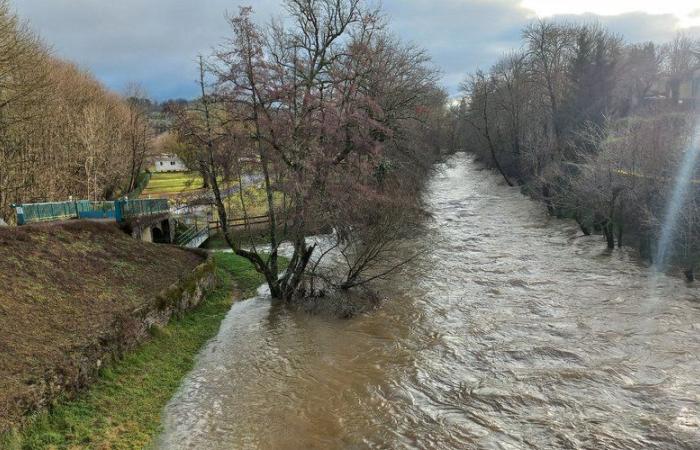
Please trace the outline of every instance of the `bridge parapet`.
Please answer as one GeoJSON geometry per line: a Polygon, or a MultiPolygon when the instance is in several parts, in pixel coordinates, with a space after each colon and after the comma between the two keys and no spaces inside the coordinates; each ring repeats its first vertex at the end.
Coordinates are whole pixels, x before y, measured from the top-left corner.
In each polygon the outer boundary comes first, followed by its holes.
{"type": "Polygon", "coordinates": [[[114,201],[105,201],[71,200],[62,202],[33,203],[13,205],[16,212],[18,225],[75,219],[102,220],[113,220],[118,223],[121,228],[135,238],[149,242],[174,243],[186,247],[196,248],[209,238],[208,215],[204,220],[204,228],[198,226],[196,214],[189,210],[184,216],[182,214],[173,216],[167,199],[141,199],[131,200],[125,198],[114,201]],[[183,223],[189,223],[194,217],[194,224],[176,238],[175,233],[175,221],[181,220],[175,217],[184,218],[183,223]]]}
{"type": "Polygon", "coordinates": [[[17,224],[22,225],[33,223],[75,219],[112,219],[121,223],[132,219],[149,216],[161,215],[169,213],[168,199],[144,199],[130,200],[126,198],[114,201],[90,201],[86,200],[24,204],[14,205],[17,217],[17,224]]]}
{"type": "Polygon", "coordinates": [[[169,204],[167,199],[139,199],[135,200],[119,200],[115,202],[116,206],[116,220],[119,222],[129,219],[139,217],[167,214],[170,212],[169,204]]]}

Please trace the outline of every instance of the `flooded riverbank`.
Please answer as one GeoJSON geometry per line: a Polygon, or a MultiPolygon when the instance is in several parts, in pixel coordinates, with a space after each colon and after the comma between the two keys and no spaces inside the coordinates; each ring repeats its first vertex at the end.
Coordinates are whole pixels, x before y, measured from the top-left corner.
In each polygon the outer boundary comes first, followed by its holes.
{"type": "Polygon", "coordinates": [[[265,448],[514,448],[700,448],[700,306],[697,289],[677,279],[654,275],[623,249],[607,253],[599,237],[579,237],[575,224],[550,218],[542,206],[523,197],[516,188],[504,187],[493,173],[480,170],[467,155],[457,155],[434,178],[425,197],[435,219],[426,231],[436,244],[423,273],[396,279],[381,310],[346,321],[315,317],[278,307],[262,296],[235,305],[223,323],[219,335],[202,350],[196,366],[165,411],[161,448],[265,448]]]}

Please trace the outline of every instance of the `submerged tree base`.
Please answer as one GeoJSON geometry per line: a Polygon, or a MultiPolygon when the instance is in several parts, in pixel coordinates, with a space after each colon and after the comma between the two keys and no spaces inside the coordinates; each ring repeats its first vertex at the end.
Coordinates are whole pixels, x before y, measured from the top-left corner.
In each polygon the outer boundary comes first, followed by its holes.
{"type": "Polygon", "coordinates": [[[363,289],[358,291],[347,291],[335,290],[323,295],[308,296],[297,298],[287,303],[288,307],[293,310],[300,311],[308,314],[340,319],[350,319],[359,315],[377,310],[382,305],[383,299],[377,292],[369,289],[363,289]]]}
{"type": "Polygon", "coordinates": [[[694,270],[693,268],[689,268],[683,271],[687,282],[694,282],[695,280],[695,275],[694,270]]]}

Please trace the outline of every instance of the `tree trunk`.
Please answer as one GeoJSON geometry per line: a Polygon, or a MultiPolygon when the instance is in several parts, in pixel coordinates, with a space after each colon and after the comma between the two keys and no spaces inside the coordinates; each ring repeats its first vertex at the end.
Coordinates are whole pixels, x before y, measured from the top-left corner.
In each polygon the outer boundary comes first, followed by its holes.
{"type": "Polygon", "coordinates": [[[514,185],[509,178],[502,168],[496,156],[494,149],[492,145],[490,145],[491,155],[495,165],[497,169],[504,179],[508,186],[513,187],[514,185]]]}
{"type": "Polygon", "coordinates": [[[694,268],[692,267],[688,267],[684,272],[685,277],[688,282],[692,282],[695,280],[694,275],[694,268]]]}
{"type": "Polygon", "coordinates": [[[585,236],[589,236],[591,235],[591,231],[586,224],[584,224],[582,219],[581,218],[579,213],[578,212],[574,214],[574,219],[579,226],[580,229],[585,236]]]}
{"type": "Polygon", "coordinates": [[[614,230],[613,225],[611,221],[606,219],[605,223],[603,225],[603,231],[607,244],[607,248],[611,250],[615,249],[615,241],[614,230]]]}
{"type": "Polygon", "coordinates": [[[286,301],[291,301],[294,297],[298,290],[311,257],[316,247],[315,245],[307,247],[304,236],[299,235],[295,240],[295,251],[286,271],[280,282],[280,297],[286,301]]]}
{"type": "Polygon", "coordinates": [[[490,153],[495,166],[506,182],[510,187],[514,186],[503,169],[496,155],[495,147],[492,141],[490,132],[489,127],[488,104],[488,94],[486,94],[484,101],[483,112],[484,128],[483,133],[489,147],[490,153]]]}
{"type": "Polygon", "coordinates": [[[206,163],[202,162],[200,162],[200,174],[202,175],[203,183],[202,188],[204,189],[208,189],[211,185],[209,178],[207,175],[207,171],[208,172],[206,163]]]}
{"type": "Polygon", "coordinates": [[[550,192],[550,188],[548,183],[544,183],[542,187],[542,196],[545,204],[547,208],[549,214],[553,215],[555,211],[553,205],[551,201],[550,192]]]}
{"type": "Polygon", "coordinates": [[[623,231],[623,227],[620,223],[617,228],[617,242],[618,248],[622,248],[622,241],[623,231]]]}

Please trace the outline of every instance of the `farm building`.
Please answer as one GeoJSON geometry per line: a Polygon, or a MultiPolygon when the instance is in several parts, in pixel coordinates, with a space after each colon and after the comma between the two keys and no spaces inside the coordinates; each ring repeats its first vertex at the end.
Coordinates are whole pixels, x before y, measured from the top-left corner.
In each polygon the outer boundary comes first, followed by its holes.
{"type": "Polygon", "coordinates": [[[152,162],[155,172],[176,172],[187,171],[188,169],[183,162],[176,154],[160,154],[153,157],[152,162]]]}

